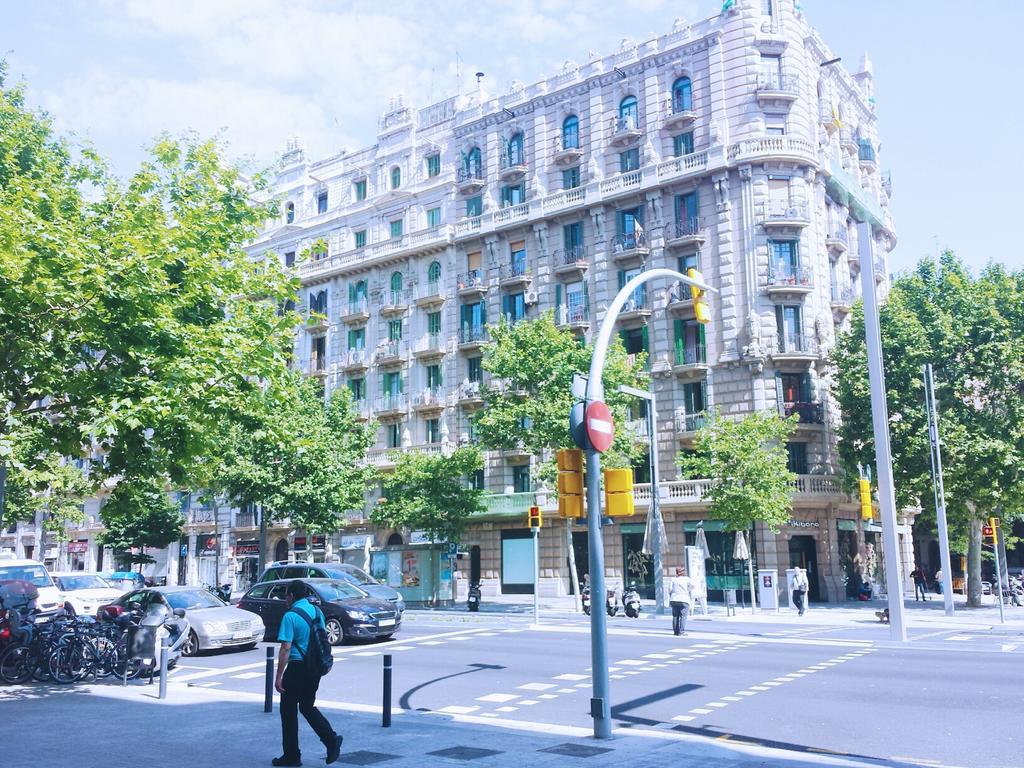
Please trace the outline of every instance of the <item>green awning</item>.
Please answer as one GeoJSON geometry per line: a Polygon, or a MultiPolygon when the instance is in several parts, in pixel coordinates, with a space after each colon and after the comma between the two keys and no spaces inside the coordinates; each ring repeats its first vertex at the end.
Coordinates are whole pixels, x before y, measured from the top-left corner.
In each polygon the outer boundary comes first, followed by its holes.
{"type": "Polygon", "coordinates": [[[642,523],[631,523],[629,524],[623,524],[619,526],[621,533],[626,534],[645,533],[646,529],[646,524],[642,523]]]}
{"type": "Polygon", "coordinates": [[[844,519],[837,519],[837,529],[840,531],[857,531],[857,525],[856,520],[844,519]]]}

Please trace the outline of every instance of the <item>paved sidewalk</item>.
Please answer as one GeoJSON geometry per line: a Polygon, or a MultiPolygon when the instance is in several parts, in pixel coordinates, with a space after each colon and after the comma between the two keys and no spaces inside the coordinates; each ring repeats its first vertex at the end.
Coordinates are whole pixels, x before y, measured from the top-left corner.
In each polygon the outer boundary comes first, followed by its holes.
{"type": "MultiPolygon", "coordinates": [[[[280,751],[279,714],[262,713],[262,696],[200,688],[171,682],[166,701],[156,699],[157,685],[86,685],[70,687],[46,685],[0,688],[0,721],[4,722],[3,768],[31,768],[73,764],[78,768],[107,768],[118,765],[186,765],[191,768],[267,765],[280,751]]],[[[890,766],[904,768],[917,764],[819,753],[783,751],[722,738],[710,739],[673,730],[616,731],[615,739],[595,741],[587,729],[416,712],[396,712],[390,729],[380,728],[380,709],[336,702],[322,702],[322,709],[345,739],[340,765],[379,765],[385,768],[469,765],[491,768],[529,762],[531,768],[563,766],[654,768],[786,768],[890,766]]],[[[299,728],[305,766],[323,765],[323,749],[304,722],[299,728]]]]}

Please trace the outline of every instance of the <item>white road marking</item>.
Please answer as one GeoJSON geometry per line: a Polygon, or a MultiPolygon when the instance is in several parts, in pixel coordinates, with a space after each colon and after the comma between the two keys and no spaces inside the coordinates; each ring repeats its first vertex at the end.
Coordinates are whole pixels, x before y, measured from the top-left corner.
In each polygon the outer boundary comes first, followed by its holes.
{"type": "Polygon", "coordinates": [[[543,683],[530,683],[518,686],[518,689],[522,690],[541,691],[546,691],[557,686],[553,684],[543,683]]]}
{"type": "Polygon", "coordinates": [[[657,653],[653,653],[649,654],[645,654],[644,658],[655,659],[667,659],[671,658],[671,654],[657,653]]]}
{"type": "Polygon", "coordinates": [[[557,690],[557,693],[564,694],[575,693],[577,689],[573,688],[561,688],[557,690]]]}
{"type": "MultiPolygon", "coordinates": [[[[772,681],[767,681],[762,685],[774,687],[777,686],[784,684],[782,682],[772,681]]],[[[754,688],[753,685],[752,688],[754,688]]]]}
{"type": "Polygon", "coordinates": [[[614,675],[610,675],[610,679],[625,679],[625,675],[619,674],[612,674],[614,675]]]}
{"type": "Polygon", "coordinates": [[[264,676],[266,672],[248,672],[231,676],[234,679],[238,679],[245,680],[258,678],[264,676]]]}
{"type": "Polygon", "coordinates": [[[640,660],[630,659],[626,659],[615,662],[617,664],[627,666],[644,666],[648,663],[640,660]]]}
{"type": "Polygon", "coordinates": [[[353,656],[369,657],[382,655],[382,651],[364,651],[357,653],[351,655],[355,655],[353,656]]]}
{"type": "Polygon", "coordinates": [[[525,699],[516,703],[521,706],[531,706],[539,703],[537,700],[525,699]]]}
{"type": "Polygon", "coordinates": [[[689,722],[695,719],[695,717],[688,715],[679,715],[672,718],[673,721],[689,722]]]}
{"type": "Polygon", "coordinates": [[[696,644],[692,647],[696,648],[711,649],[715,648],[715,645],[711,644],[696,644]]]}
{"type": "Polygon", "coordinates": [[[501,716],[495,713],[479,713],[479,716],[484,717],[493,718],[497,718],[501,716]]]}
{"type": "Polygon", "coordinates": [[[479,706],[463,706],[452,705],[434,711],[447,714],[468,714],[478,710],[479,706]]]}
{"type": "MultiPolygon", "coordinates": [[[[589,678],[589,675],[567,673],[552,678],[556,680],[577,681],[584,680],[589,678]]],[[[613,671],[611,667],[608,671],[613,671]]]]}
{"type": "Polygon", "coordinates": [[[738,696],[723,696],[721,698],[723,701],[727,701],[732,702],[739,701],[743,700],[738,696]]]}
{"type": "Polygon", "coordinates": [[[395,651],[399,651],[412,650],[415,646],[388,646],[387,651],[390,652],[395,651]]]}
{"type": "MultiPolygon", "coordinates": [[[[736,693],[741,696],[750,696],[755,695],[759,692],[755,690],[743,690],[736,693]]],[[[726,696],[722,698],[727,698],[726,696]]]]}
{"type": "Polygon", "coordinates": [[[553,694],[541,694],[537,697],[540,699],[548,700],[553,699],[557,699],[558,697],[557,695],[553,694]]]}
{"type": "Polygon", "coordinates": [[[504,706],[496,709],[497,712],[507,713],[517,711],[519,707],[513,706],[504,706]]]}
{"type": "Polygon", "coordinates": [[[431,646],[441,645],[445,642],[441,641],[423,641],[418,643],[420,644],[418,645],[431,646]]]}
{"type": "Polygon", "coordinates": [[[690,709],[690,713],[704,715],[709,714],[713,712],[713,710],[709,709],[698,708],[690,709]]]}
{"type": "Polygon", "coordinates": [[[591,683],[579,683],[574,687],[579,688],[587,688],[591,687],[591,683]]]}
{"type": "Polygon", "coordinates": [[[705,705],[706,707],[723,708],[729,705],[725,702],[717,701],[715,702],[710,702],[705,705]]]}
{"type": "Polygon", "coordinates": [[[479,697],[475,700],[480,701],[499,703],[504,703],[519,698],[519,695],[509,694],[494,693],[479,697]]]}

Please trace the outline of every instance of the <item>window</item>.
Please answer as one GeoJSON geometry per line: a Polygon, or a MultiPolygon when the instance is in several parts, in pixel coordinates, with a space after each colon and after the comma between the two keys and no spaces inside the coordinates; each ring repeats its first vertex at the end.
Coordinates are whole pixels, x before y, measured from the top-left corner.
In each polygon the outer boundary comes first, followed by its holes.
{"type": "Polygon", "coordinates": [[[317,198],[317,208],[318,214],[323,214],[327,212],[328,208],[328,193],[326,190],[318,193],[317,198]]]}
{"type": "Polygon", "coordinates": [[[365,400],[366,394],[365,378],[348,379],[348,385],[352,400],[355,401],[360,401],[365,400]]]}
{"type": "Polygon", "coordinates": [[[778,87],[782,84],[782,69],[781,56],[772,54],[761,54],[761,86],[778,87]]]}
{"type": "Polygon", "coordinates": [[[402,340],[403,335],[403,323],[401,319],[395,319],[388,322],[388,340],[393,342],[402,340]]]}
{"type": "Polygon", "coordinates": [[[567,255],[572,254],[580,255],[583,247],[583,226],[582,222],[574,222],[563,226],[563,243],[567,255]]]}
{"type": "Polygon", "coordinates": [[[694,136],[692,131],[673,137],[673,148],[674,156],[679,157],[694,153],[694,136]]]}
{"type": "Polygon", "coordinates": [[[402,237],[403,233],[403,221],[400,219],[390,221],[390,235],[391,239],[398,239],[402,237]]]}
{"type": "Polygon", "coordinates": [[[507,152],[506,157],[508,167],[523,165],[525,163],[524,150],[524,138],[522,132],[516,132],[508,141],[506,149],[507,152]]]}
{"type": "Polygon", "coordinates": [[[382,391],[387,396],[397,396],[403,392],[403,383],[401,371],[395,371],[393,372],[384,372],[382,380],[382,391]]]}
{"type": "Polygon", "coordinates": [[[432,228],[440,226],[441,220],[441,207],[436,207],[427,210],[426,214],[427,220],[427,227],[432,228]]]}
{"type": "Polygon", "coordinates": [[[428,389],[438,389],[443,386],[442,371],[440,364],[433,364],[426,367],[426,385],[428,389]]]}
{"type": "Polygon", "coordinates": [[[355,201],[362,201],[366,199],[367,195],[367,183],[366,179],[360,179],[353,182],[353,190],[355,201]]]}
{"type": "Polygon", "coordinates": [[[769,16],[773,16],[773,0],[762,0],[762,11],[763,15],[769,16]]]}
{"type": "Polygon", "coordinates": [[[486,323],[486,305],[484,301],[471,304],[463,304],[460,308],[460,326],[463,331],[470,329],[475,331],[482,330],[486,323]]]}
{"type": "Polygon", "coordinates": [[[786,135],[786,116],[779,114],[766,114],[765,119],[766,133],[769,135],[786,135]]]}
{"type": "Polygon", "coordinates": [[[640,159],[639,148],[632,148],[620,153],[620,172],[625,173],[639,169],[640,165],[640,159]]]}
{"type": "Polygon", "coordinates": [[[707,410],[706,392],[704,382],[702,381],[695,381],[683,385],[683,403],[686,414],[694,414],[701,413],[707,410]]]}
{"type": "Polygon", "coordinates": [[[285,209],[285,213],[286,223],[289,224],[294,223],[295,219],[295,206],[293,202],[290,201],[286,203],[285,209]]]}
{"type": "Polygon", "coordinates": [[[431,444],[441,443],[441,436],[440,419],[435,418],[425,420],[425,431],[426,443],[431,444]]]}
{"type": "Polygon", "coordinates": [[[511,274],[517,276],[523,275],[527,273],[527,260],[526,245],[525,241],[518,241],[510,244],[510,260],[511,274]]]}
{"type": "Polygon", "coordinates": [[[513,473],[513,487],[515,493],[527,493],[531,491],[530,469],[529,465],[516,465],[512,467],[513,473]]]}
{"type": "Polygon", "coordinates": [[[427,178],[437,177],[440,173],[441,165],[441,158],[440,154],[434,154],[426,157],[427,178]]]}
{"type": "Polygon", "coordinates": [[[309,298],[309,312],[327,315],[327,292],[325,288],[316,293],[310,293],[309,298]]]}
{"type": "Polygon", "coordinates": [[[315,370],[319,371],[324,369],[326,365],[326,336],[318,336],[311,339],[311,367],[315,370]]]}
{"type": "Polygon", "coordinates": [[[672,109],[673,113],[687,112],[692,110],[692,85],[689,77],[681,77],[675,81],[672,87],[672,109]]]}
{"type": "Polygon", "coordinates": [[[348,330],[348,349],[351,351],[356,351],[365,349],[365,328],[357,328],[348,330]]]}
{"type": "Polygon", "coordinates": [[[396,190],[400,188],[401,184],[401,171],[400,167],[396,166],[391,169],[390,176],[391,189],[396,190]]]}
{"type": "Polygon", "coordinates": [[[386,425],[386,432],[385,436],[387,448],[394,449],[401,448],[401,425],[396,423],[386,425]]]}
{"type": "Polygon", "coordinates": [[[802,332],[801,311],[799,306],[776,306],[776,312],[777,328],[783,348],[788,351],[800,351],[803,345],[802,332]]]}
{"type": "Polygon", "coordinates": [[[781,387],[782,399],[784,403],[811,403],[810,378],[807,373],[781,373],[779,376],[779,382],[781,387]]]}
{"type": "Polygon", "coordinates": [[[466,199],[466,217],[477,217],[482,215],[482,196],[477,196],[466,199]]]}
{"type": "Polygon", "coordinates": [[[588,290],[585,282],[577,281],[566,285],[556,284],[556,321],[561,322],[580,322],[587,319],[588,297],[588,290]],[[565,297],[563,308],[563,290],[565,297]]]}
{"type": "MultiPolygon", "coordinates": [[[[679,271],[685,274],[691,268],[701,271],[699,253],[697,252],[685,254],[679,257],[678,261],[679,267],[679,271]]],[[[686,294],[689,295],[689,288],[685,287],[686,294]]]]}
{"type": "Polygon", "coordinates": [[[620,332],[620,337],[628,355],[635,355],[648,352],[648,334],[646,325],[639,328],[625,329],[620,332]]]}
{"type": "Polygon", "coordinates": [[[807,447],[807,443],[795,442],[787,442],[787,468],[792,472],[796,474],[808,474],[807,447]]]}
{"type": "Polygon", "coordinates": [[[786,280],[797,276],[798,266],[798,252],[797,241],[779,241],[773,240],[769,242],[770,260],[770,274],[773,278],[786,280]]]}
{"type": "Polygon", "coordinates": [[[482,381],[482,357],[478,356],[476,357],[471,357],[467,359],[467,377],[470,382],[474,383],[478,383],[482,381]]]}
{"type": "Polygon", "coordinates": [[[285,253],[285,268],[294,267],[295,261],[296,253],[293,251],[285,253]]]}
{"type": "Polygon", "coordinates": [[[438,335],[441,331],[441,311],[435,311],[427,314],[428,333],[432,335],[438,335]]]}
{"type": "Polygon", "coordinates": [[[631,95],[626,97],[620,102],[619,109],[619,130],[625,130],[638,128],[639,122],[638,102],[635,96],[631,95]]]}
{"type": "Polygon", "coordinates": [[[482,491],[486,489],[484,469],[477,469],[470,475],[469,480],[470,487],[473,489],[482,491]]]}
{"type": "Polygon", "coordinates": [[[563,179],[563,189],[573,189],[579,187],[581,182],[580,175],[580,169],[579,166],[567,169],[562,171],[563,179]]]}
{"type": "Polygon", "coordinates": [[[397,271],[391,275],[389,286],[392,291],[401,291],[403,287],[403,277],[401,272],[397,271]]]}
{"type": "MultiPolygon", "coordinates": [[[[622,311],[629,311],[647,307],[647,285],[641,285],[634,290],[624,306],[622,311]]],[[[628,282],[641,273],[641,268],[634,268],[625,270],[619,270],[618,275],[618,289],[621,290],[628,282]]]]}
{"type": "Polygon", "coordinates": [[[349,283],[349,300],[350,308],[355,309],[365,302],[367,297],[367,284],[364,279],[353,284],[349,283]]]}
{"type": "Polygon", "coordinates": [[[439,283],[441,276],[441,266],[439,262],[435,261],[429,265],[427,277],[429,283],[439,283]]]}
{"type": "Polygon", "coordinates": [[[525,202],[525,184],[503,186],[502,190],[501,203],[502,207],[514,206],[525,202]]]}
{"type": "Polygon", "coordinates": [[[686,194],[676,195],[675,200],[675,213],[677,225],[677,235],[681,235],[691,233],[697,230],[699,226],[699,218],[698,199],[697,192],[694,191],[686,194]]]}
{"type": "Polygon", "coordinates": [[[367,235],[366,230],[360,230],[354,232],[354,247],[357,249],[362,248],[366,246],[367,239],[367,235]]]}
{"type": "Polygon", "coordinates": [[[704,325],[688,319],[676,319],[674,323],[675,349],[674,365],[691,365],[706,362],[706,346],[704,325]]]}
{"type": "Polygon", "coordinates": [[[579,118],[575,115],[570,115],[564,119],[562,127],[562,150],[579,149],[579,118]]]}
{"type": "Polygon", "coordinates": [[[510,324],[514,324],[522,320],[526,317],[526,313],[525,294],[521,292],[514,294],[507,294],[502,297],[503,301],[503,315],[506,321],[510,324]]]}
{"type": "Polygon", "coordinates": [[[473,147],[464,157],[464,169],[466,177],[476,179],[482,178],[482,159],[480,147],[473,147]]]}

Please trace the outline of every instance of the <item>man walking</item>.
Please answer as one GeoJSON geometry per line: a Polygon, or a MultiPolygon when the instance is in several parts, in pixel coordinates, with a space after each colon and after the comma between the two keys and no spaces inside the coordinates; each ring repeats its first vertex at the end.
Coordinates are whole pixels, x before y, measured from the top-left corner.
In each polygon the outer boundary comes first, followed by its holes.
{"type": "Polygon", "coordinates": [[[335,732],[329,723],[314,704],[321,677],[311,670],[305,658],[310,646],[313,625],[325,627],[323,613],[306,598],[309,589],[303,581],[296,580],[289,583],[286,594],[286,601],[289,608],[282,619],[278,634],[280,645],[275,688],[281,694],[280,705],[283,751],[282,756],[271,760],[274,766],[302,766],[298,737],[298,715],[300,711],[327,749],[326,764],[334,763],[339,757],[343,737],[335,732]]]}
{"type": "Polygon", "coordinates": [[[803,568],[797,567],[794,574],[792,583],[794,603],[798,609],[798,613],[800,616],[804,615],[806,602],[806,595],[808,590],[809,584],[806,572],[803,568]]]}
{"type": "Polygon", "coordinates": [[[925,573],[921,567],[917,565],[910,575],[914,582],[915,588],[915,601],[921,600],[926,601],[928,600],[926,587],[927,585],[925,573]]]}
{"type": "Polygon", "coordinates": [[[685,635],[685,624],[692,600],[693,581],[686,575],[683,567],[679,566],[675,570],[676,576],[671,581],[669,593],[669,598],[673,619],[673,631],[675,636],[685,635]]]}

